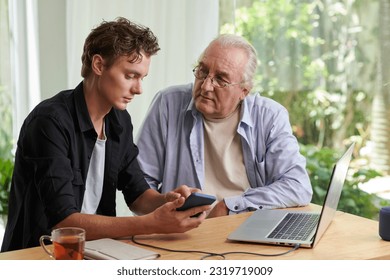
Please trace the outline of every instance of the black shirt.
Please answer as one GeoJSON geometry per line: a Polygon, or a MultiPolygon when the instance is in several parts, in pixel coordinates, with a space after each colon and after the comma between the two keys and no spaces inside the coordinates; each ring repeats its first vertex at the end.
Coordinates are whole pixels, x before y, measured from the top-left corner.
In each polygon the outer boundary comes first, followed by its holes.
{"type": "MultiPolygon", "coordinates": [[[[80,212],[82,206],[89,163],[97,137],[86,106],[83,89],[83,81],[73,90],[62,91],[53,97],[42,102],[31,112],[23,123],[17,145],[14,170],[10,195],[8,219],[1,252],[31,247],[39,245],[39,237],[44,234],[50,235],[51,228],[72,213],[80,212]]],[[[116,216],[116,190],[121,190],[128,206],[149,187],[144,178],[137,161],[138,150],[133,141],[131,118],[127,111],[113,109],[105,116],[105,131],[107,135],[104,177],[102,197],[97,210],[97,214],[112,216],[116,216]]]]}

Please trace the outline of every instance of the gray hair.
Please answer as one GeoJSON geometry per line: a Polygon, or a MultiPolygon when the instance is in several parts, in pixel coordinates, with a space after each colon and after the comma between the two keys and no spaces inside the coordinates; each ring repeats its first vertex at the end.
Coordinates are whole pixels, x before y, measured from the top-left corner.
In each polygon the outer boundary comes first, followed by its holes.
{"type": "Polygon", "coordinates": [[[208,47],[203,51],[198,60],[199,63],[204,56],[205,53],[210,46],[216,43],[223,47],[234,47],[243,50],[247,55],[248,59],[243,76],[243,81],[251,90],[254,83],[254,79],[258,63],[257,62],[257,54],[256,50],[246,39],[241,36],[233,34],[222,34],[217,37],[209,43],[208,47]]]}

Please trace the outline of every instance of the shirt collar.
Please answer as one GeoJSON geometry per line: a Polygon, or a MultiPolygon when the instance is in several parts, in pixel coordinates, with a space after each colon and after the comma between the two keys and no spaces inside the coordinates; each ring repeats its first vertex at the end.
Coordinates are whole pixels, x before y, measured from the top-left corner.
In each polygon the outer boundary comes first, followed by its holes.
{"type": "MultiPolygon", "coordinates": [[[[82,132],[91,130],[95,131],[89,114],[84,95],[83,82],[82,82],[75,88],[74,93],[75,105],[77,118],[81,133],[82,132]]],[[[120,123],[118,116],[118,112],[113,107],[110,112],[106,115],[105,120],[106,129],[107,135],[118,136],[123,132],[123,128],[120,123]]]]}
{"type": "Polygon", "coordinates": [[[75,109],[78,122],[80,129],[81,133],[89,130],[94,130],[94,128],[88,112],[88,111],[84,95],[83,85],[82,81],[74,90],[75,109]]]}
{"type": "Polygon", "coordinates": [[[254,125],[253,121],[251,117],[250,109],[250,105],[248,101],[249,100],[249,96],[248,96],[244,98],[241,105],[241,117],[240,126],[243,122],[244,123],[250,127],[253,127],[254,125]]]}

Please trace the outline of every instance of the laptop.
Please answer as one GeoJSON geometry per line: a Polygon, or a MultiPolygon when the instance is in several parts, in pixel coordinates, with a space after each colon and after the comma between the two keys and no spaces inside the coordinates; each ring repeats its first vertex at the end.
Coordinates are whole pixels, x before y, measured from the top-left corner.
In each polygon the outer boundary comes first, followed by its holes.
{"type": "Polygon", "coordinates": [[[336,212],[347,173],[355,144],[353,142],[334,166],[327,191],[321,211],[319,212],[308,211],[304,212],[291,210],[257,210],[234,231],[228,236],[228,240],[289,246],[295,246],[298,244],[302,247],[313,248],[316,246],[333,219],[336,212]]]}

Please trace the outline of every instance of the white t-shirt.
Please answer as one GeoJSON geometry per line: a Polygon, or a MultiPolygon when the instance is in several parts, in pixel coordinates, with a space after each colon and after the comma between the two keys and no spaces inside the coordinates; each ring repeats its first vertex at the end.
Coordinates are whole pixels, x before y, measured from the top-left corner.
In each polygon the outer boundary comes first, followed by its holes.
{"type": "Polygon", "coordinates": [[[95,144],[90,161],[90,164],[86,180],[86,186],[81,213],[91,214],[95,214],[101,199],[103,189],[103,185],[105,164],[105,154],[106,140],[106,136],[104,133],[104,139],[100,139],[98,138],[95,144]]]}
{"type": "Polygon", "coordinates": [[[226,197],[239,195],[249,187],[249,183],[244,163],[240,136],[237,132],[237,128],[240,116],[239,115],[240,111],[236,110],[233,114],[223,119],[204,119],[204,134],[205,146],[204,150],[205,168],[205,184],[203,190],[205,193],[215,195],[219,201],[226,197]]]}

